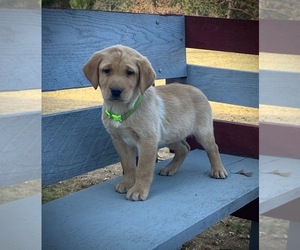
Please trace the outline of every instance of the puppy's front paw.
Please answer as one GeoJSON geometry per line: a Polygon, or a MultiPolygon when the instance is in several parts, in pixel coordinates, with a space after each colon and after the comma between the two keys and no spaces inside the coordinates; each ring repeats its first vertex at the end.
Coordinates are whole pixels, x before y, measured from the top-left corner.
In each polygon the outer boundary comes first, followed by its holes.
{"type": "Polygon", "coordinates": [[[125,180],[122,181],[118,184],[116,185],[115,190],[116,191],[120,193],[127,193],[129,189],[133,186],[134,183],[130,181],[123,181],[125,180]]]}
{"type": "Polygon", "coordinates": [[[129,189],[126,195],[126,199],[134,201],[138,201],[142,200],[142,201],[147,199],[149,193],[149,189],[147,188],[143,188],[139,186],[134,186],[130,189],[129,189]]]}
{"type": "Polygon", "coordinates": [[[176,168],[174,171],[174,169],[168,166],[167,166],[163,168],[162,168],[159,173],[159,175],[164,176],[172,176],[176,174],[177,170],[176,168]]]}
{"type": "Polygon", "coordinates": [[[222,166],[220,167],[216,167],[212,169],[211,170],[210,176],[217,179],[225,179],[228,175],[226,169],[222,166]]]}

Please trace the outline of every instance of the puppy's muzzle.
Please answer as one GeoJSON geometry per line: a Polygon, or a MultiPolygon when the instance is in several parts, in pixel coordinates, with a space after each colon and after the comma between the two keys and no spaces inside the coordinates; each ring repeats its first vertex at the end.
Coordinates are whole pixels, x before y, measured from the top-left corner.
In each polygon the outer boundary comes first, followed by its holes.
{"type": "Polygon", "coordinates": [[[119,100],[121,97],[121,95],[123,91],[123,89],[116,87],[112,88],[110,88],[111,95],[111,99],[114,100],[119,100]]]}

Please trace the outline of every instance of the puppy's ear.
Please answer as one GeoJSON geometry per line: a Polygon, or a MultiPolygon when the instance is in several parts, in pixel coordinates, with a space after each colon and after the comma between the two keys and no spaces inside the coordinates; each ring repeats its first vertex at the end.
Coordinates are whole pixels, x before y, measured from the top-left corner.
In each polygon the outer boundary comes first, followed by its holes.
{"type": "Polygon", "coordinates": [[[96,90],[99,85],[99,65],[102,59],[102,53],[96,52],[86,63],[83,68],[83,69],[84,74],[86,77],[92,84],[96,90]]]}
{"type": "Polygon", "coordinates": [[[143,57],[139,59],[138,58],[137,65],[139,69],[139,87],[142,94],[152,85],[153,85],[155,80],[156,76],[155,72],[152,67],[151,64],[146,57],[143,57]]]}

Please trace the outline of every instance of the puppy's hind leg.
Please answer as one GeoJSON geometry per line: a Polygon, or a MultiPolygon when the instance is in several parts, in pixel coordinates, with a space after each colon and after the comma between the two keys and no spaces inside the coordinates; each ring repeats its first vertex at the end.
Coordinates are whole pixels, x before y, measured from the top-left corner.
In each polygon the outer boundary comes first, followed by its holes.
{"type": "Polygon", "coordinates": [[[197,134],[195,134],[197,141],[202,145],[206,152],[208,156],[211,166],[211,174],[210,172],[211,177],[219,179],[223,179],[227,177],[228,174],[221,161],[218,147],[216,143],[215,144],[215,140],[212,123],[211,126],[206,126],[198,129],[197,134]]]}
{"type": "Polygon", "coordinates": [[[183,162],[187,155],[190,150],[190,147],[188,143],[184,140],[168,145],[169,149],[174,151],[175,153],[175,155],[171,162],[166,166],[160,170],[159,175],[168,176],[170,176],[175,175],[179,168],[183,162]]]}

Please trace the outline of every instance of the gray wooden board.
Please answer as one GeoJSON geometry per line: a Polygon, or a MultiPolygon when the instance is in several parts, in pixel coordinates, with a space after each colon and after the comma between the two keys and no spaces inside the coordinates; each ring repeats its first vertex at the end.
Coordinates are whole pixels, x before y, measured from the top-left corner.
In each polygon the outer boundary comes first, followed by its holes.
{"type": "Polygon", "coordinates": [[[41,195],[33,196],[18,200],[3,204],[0,205],[0,249],[4,249],[15,250],[20,249],[41,250],[41,195]]]}
{"type": "Polygon", "coordinates": [[[260,189],[260,213],[262,214],[287,203],[296,199],[300,197],[300,160],[298,159],[285,158],[268,156],[260,155],[260,175],[259,179],[260,189]],[[271,174],[265,174],[273,171],[277,170],[282,173],[290,173],[290,176],[284,177],[279,175],[271,174]]]}
{"type": "Polygon", "coordinates": [[[41,177],[41,113],[23,113],[25,114],[4,115],[0,117],[0,187],[14,184],[30,180],[36,179],[41,177]]]}
{"type": "Polygon", "coordinates": [[[91,85],[84,76],[82,72],[82,68],[85,62],[91,57],[93,53],[106,47],[118,44],[122,44],[136,49],[150,60],[156,72],[158,79],[186,76],[186,58],[185,51],[184,16],[167,16],[143,14],[121,13],[104,12],[100,11],[72,10],[43,9],[42,16],[42,32],[43,36],[42,43],[42,87],[44,91],[51,90],[74,88],[89,86],[91,85]]]}
{"type": "Polygon", "coordinates": [[[37,9],[36,10],[16,9],[4,9],[0,8],[0,51],[1,55],[0,64],[0,91],[34,89],[41,88],[41,11],[37,9]]]}
{"type": "Polygon", "coordinates": [[[67,112],[51,115],[47,115],[42,118],[42,178],[43,186],[55,183],[62,180],[66,179],[118,162],[118,156],[112,144],[111,139],[104,127],[101,120],[101,114],[102,110],[99,106],[98,108],[93,108],[67,112]]]}
{"type": "Polygon", "coordinates": [[[114,188],[121,178],[113,179],[43,205],[43,229],[43,241],[42,245],[43,249],[142,249],[179,249],[183,243],[251,201],[258,197],[258,160],[222,154],[221,158],[229,173],[229,177],[224,180],[209,178],[209,162],[205,152],[200,150],[193,150],[188,156],[177,174],[171,177],[157,176],[159,169],[169,161],[157,163],[155,174],[149,197],[145,202],[134,202],[126,200],[124,194],[115,193],[114,188]],[[232,174],[242,169],[246,172],[253,172],[252,178],[237,174],[232,174]]]}
{"type": "Polygon", "coordinates": [[[300,108],[300,72],[296,73],[296,72],[272,71],[265,70],[261,70],[259,77],[260,82],[259,91],[260,103],[263,104],[300,108]]]}
{"type": "Polygon", "coordinates": [[[213,67],[208,67],[193,65],[188,65],[188,77],[180,79],[171,79],[167,81],[169,82],[176,81],[190,84],[199,88],[205,93],[209,100],[219,102],[252,107],[258,107],[259,99],[259,78],[258,73],[235,70],[215,68],[213,67]]]}

